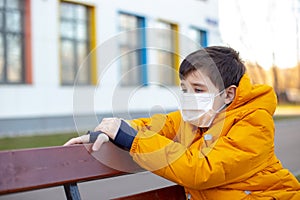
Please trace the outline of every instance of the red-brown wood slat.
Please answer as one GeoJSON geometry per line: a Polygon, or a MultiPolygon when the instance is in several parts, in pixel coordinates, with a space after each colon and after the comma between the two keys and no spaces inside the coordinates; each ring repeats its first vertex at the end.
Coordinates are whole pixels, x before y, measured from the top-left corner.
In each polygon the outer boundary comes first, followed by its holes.
{"type": "Polygon", "coordinates": [[[141,168],[132,161],[130,156],[127,152],[121,153],[116,146],[110,143],[107,143],[102,146],[100,151],[92,154],[90,153],[91,145],[76,145],[65,147],[53,147],[33,149],[6,151],[0,151],[0,194],[5,194],[30,190],[43,188],[77,182],[86,181],[127,174],[127,172],[135,172],[142,171],[141,168]],[[103,160],[111,160],[115,165],[119,165],[123,167],[124,171],[111,168],[105,165],[110,162],[105,161],[105,164],[98,161],[99,159],[103,160]],[[98,158],[96,160],[94,156],[98,158]]]}
{"type": "Polygon", "coordinates": [[[149,191],[141,193],[128,196],[124,197],[116,198],[112,200],[184,200],[186,199],[185,192],[183,187],[178,185],[173,185],[167,187],[149,191]]]}

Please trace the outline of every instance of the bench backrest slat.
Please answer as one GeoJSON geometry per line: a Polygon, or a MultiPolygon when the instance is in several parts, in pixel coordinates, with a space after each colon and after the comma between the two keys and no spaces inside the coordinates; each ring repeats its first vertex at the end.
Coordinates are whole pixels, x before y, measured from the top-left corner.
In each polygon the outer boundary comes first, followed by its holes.
{"type": "MultiPolygon", "coordinates": [[[[107,143],[102,146],[100,151],[92,154],[90,153],[91,145],[75,145],[67,147],[54,147],[34,149],[7,151],[0,151],[0,194],[5,194],[49,187],[63,185],[69,183],[73,183],[98,179],[126,174],[129,172],[135,172],[142,171],[141,168],[132,161],[129,155],[127,157],[123,155],[128,152],[120,153],[112,143],[107,143]],[[113,162],[118,162],[125,170],[121,171],[121,170],[111,168],[108,166],[100,162],[94,156],[102,160],[110,160],[113,162]]],[[[118,163],[113,164],[118,166],[118,163]]]]}

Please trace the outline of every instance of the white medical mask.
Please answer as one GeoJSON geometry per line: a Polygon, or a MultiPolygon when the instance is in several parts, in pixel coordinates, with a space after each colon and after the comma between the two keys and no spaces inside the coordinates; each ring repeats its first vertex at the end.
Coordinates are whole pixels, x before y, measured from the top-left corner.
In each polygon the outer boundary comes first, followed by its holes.
{"type": "Polygon", "coordinates": [[[217,94],[211,93],[182,93],[180,101],[181,101],[180,106],[180,110],[184,121],[188,122],[198,127],[209,127],[213,121],[217,113],[223,109],[226,105],[226,104],[222,105],[216,112],[213,108],[214,101],[215,97],[221,94],[224,90],[217,94]]]}

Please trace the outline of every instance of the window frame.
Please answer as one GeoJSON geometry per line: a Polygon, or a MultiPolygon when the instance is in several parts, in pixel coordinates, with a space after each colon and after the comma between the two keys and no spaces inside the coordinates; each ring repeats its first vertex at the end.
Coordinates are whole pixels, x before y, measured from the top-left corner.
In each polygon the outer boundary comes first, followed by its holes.
{"type": "MultiPolygon", "coordinates": [[[[172,38],[173,40],[173,44],[172,61],[174,70],[178,72],[179,70],[180,63],[179,48],[179,26],[177,23],[162,19],[159,19],[158,22],[161,23],[169,24],[173,33],[174,34],[172,38]]],[[[178,77],[175,73],[174,75],[173,73],[172,82],[171,84],[166,84],[169,86],[178,86],[180,82],[179,75],[178,77]]],[[[159,74],[159,81],[161,81],[161,74],[159,74]]]]}
{"type": "Polygon", "coordinates": [[[200,45],[202,46],[200,47],[204,47],[203,48],[208,46],[208,31],[204,29],[199,28],[195,26],[191,26],[190,29],[191,30],[197,31],[199,35],[200,39],[199,41],[195,41],[200,45]]]}
{"type": "Polygon", "coordinates": [[[96,55],[90,54],[90,53],[96,46],[96,11],[93,5],[77,2],[66,0],[60,0],[60,6],[64,3],[79,6],[83,6],[87,11],[85,20],[80,19],[76,18],[67,19],[66,17],[62,17],[60,9],[62,8],[59,6],[59,25],[61,31],[61,25],[62,21],[66,21],[71,22],[72,27],[72,31],[76,30],[77,26],[78,26],[77,22],[80,21],[80,23],[85,22],[86,27],[86,40],[78,38],[78,34],[76,37],[64,37],[59,30],[59,39],[60,43],[59,47],[60,69],[60,84],[63,86],[73,86],[76,82],[76,85],[81,86],[97,85],[97,62],[96,55]],[[75,59],[71,59],[74,63],[71,66],[74,72],[73,77],[73,81],[64,81],[63,76],[63,65],[62,61],[63,61],[62,57],[63,55],[61,51],[62,49],[62,45],[64,41],[70,41],[73,47],[75,47],[71,49],[73,50],[72,54],[75,59]],[[77,75],[80,66],[78,62],[79,62],[77,58],[79,45],[84,43],[87,50],[87,56],[89,55],[89,63],[87,75],[87,83],[82,83],[78,82],[77,75]]]}
{"type": "MultiPolygon", "coordinates": [[[[141,44],[136,46],[138,46],[143,47],[138,50],[140,50],[138,60],[137,59],[138,66],[143,66],[141,67],[140,76],[141,77],[138,81],[137,79],[137,83],[129,84],[125,84],[121,83],[122,88],[123,87],[127,87],[139,85],[147,86],[148,84],[148,77],[147,64],[147,60],[146,37],[146,29],[145,31],[146,23],[146,18],[143,16],[123,11],[119,11],[118,13],[118,17],[120,17],[120,15],[125,15],[129,16],[134,17],[137,19],[137,25],[136,29],[140,29],[140,33],[139,37],[140,41],[136,41],[141,44]]],[[[131,31],[122,29],[121,25],[119,20],[118,27],[119,32],[127,31],[131,31]]],[[[122,64],[120,61],[120,72],[122,72],[122,64]]],[[[120,50],[123,44],[119,44],[119,48],[120,50]]]]}
{"type": "Polygon", "coordinates": [[[5,84],[9,85],[28,84],[32,84],[32,69],[31,36],[31,9],[30,4],[31,6],[31,0],[26,0],[22,1],[22,8],[7,8],[6,4],[8,0],[4,0],[4,6],[1,10],[0,14],[2,15],[2,22],[3,26],[0,30],[3,41],[3,70],[4,76],[3,80],[0,80],[0,86],[5,84]],[[21,62],[20,81],[13,81],[9,80],[8,73],[8,47],[8,43],[7,39],[9,35],[19,36],[21,40],[20,49],[20,60],[21,62]],[[20,15],[20,31],[12,31],[7,29],[6,24],[6,18],[7,13],[12,12],[12,13],[17,11],[20,15]]]}

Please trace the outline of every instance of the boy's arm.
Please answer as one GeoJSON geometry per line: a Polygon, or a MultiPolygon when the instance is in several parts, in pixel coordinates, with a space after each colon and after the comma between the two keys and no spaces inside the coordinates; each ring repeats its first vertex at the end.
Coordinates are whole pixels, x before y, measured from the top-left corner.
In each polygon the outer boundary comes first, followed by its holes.
{"type": "Polygon", "coordinates": [[[245,117],[244,119],[236,123],[231,129],[226,136],[220,137],[209,152],[205,154],[200,150],[204,144],[202,139],[196,142],[191,147],[187,148],[179,143],[174,142],[151,131],[140,131],[135,138],[130,151],[133,158],[140,166],[170,180],[187,187],[200,190],[219,186],[230,183],[237,182],[246,179],[265,168],[268,163],[266,162],[273,154],[273,135],[274,128],[272,116],[266,113],[266,111],[258,110],[245,117]]]}
{"type": "Polygon", "coordinates": [[[88,134],[73,138],[66,142],[64,146],[75,144],[88,143],[94,143],[92,148],[95,151],[99,150],[102,144],[108,141],[108,137],[112,139],[110,140],[122,148],[129,150],[136,135],[138,131],[151,131],[161,135],[170,139],[175,139],[179,125],[181,120],[181,116],[179,112],[173,112],[166,115],[160,114],[153,115],[151,118],[145,118],[137,119],[129,121],[122,120],[118,118],[104,118],[100,124],[95,128],[94,132],[90,132],[90,134],[88,134]]]}
{"type": "Polygon", "coordinates": [[[181,120],[181,116],[179,111],[175,111],[167,114],[156,114],[152,116],[149,118],[142,118],[130,120],[125,120],[131,127],[138,131],[144,131],[149,130],[147,131],[152,131],[170,139],[172,139],[176,136],[181,120]]]}

